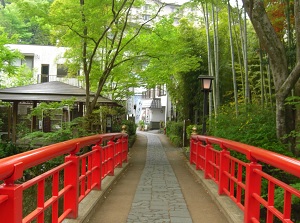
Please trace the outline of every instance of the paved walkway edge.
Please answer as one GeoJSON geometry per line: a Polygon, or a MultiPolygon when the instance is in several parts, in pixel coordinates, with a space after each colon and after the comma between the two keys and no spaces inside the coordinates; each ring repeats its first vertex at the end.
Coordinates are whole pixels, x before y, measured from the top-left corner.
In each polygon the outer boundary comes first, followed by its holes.
{"type": "Polygon", "coordinates": [[[79,205],[79,209],[78,218],[76,219],[66,219],[62,222],[65,223],[85,223],[89,221],[90,216],[92,216],[94,212],[100,204],[104,201],[106,197],[110,192],[111,188],[117,180],[121,177],[123,172],[129,167],[129,160],[127,163],[123,163],[121,168],[116,168],[114,171],[114,176],[106,176],[102,182],[101,189],[100,191],[96,190],[92,190],[80,203],[79,205]]]}
{"type": "Polygon", "coordinates": [[[195,165],[191,165],[187,159],[186,164],[187,166],[194,175],[200,182],[204,188],[209,194],[218,207],[224,214],[229,222],[232,223],[240,223],[244,222],[244,214],[235,204],[228,196],[224,195],[225,196],[220,196],[218,193],[218,188],[216,184],[211,180],[209,179],[205,179],[204,176],[203,171],[199,170],[196,170],[195,165]]]}

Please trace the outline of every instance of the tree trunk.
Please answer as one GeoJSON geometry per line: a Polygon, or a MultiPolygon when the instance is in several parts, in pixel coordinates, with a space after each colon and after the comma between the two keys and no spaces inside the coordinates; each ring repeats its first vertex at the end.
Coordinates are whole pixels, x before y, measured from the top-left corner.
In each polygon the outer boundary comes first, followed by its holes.
{"type": "Polygon", "coordinates": [[[232,66],[233,84],[234,89],[235,107],[236,115],[238,115],[238,103],[237,86],[236,80],[235,63],[234,51],[233,40],[232,34],[231,19],[231,7],[229,1],[228,2],[228,21],[230,37],[230,41],[231,55],[232,66]]]}
{"type": "Polygon", "coordinates": [[[217,7],[213,7],[213,18],[214,36],[214,53],[215,71],[215,112],[217,116],[218,110],[218,109],[220,106],[220,90],[219,71],[219,49],[218,30],[218,9],[217,7]],[[216,14],[214,13],[214,9],[216,9],[216,14]]]}
{"type": "Polygon", "coordinates": [[[247,23],[246,12],[244,9],[244,60],[245,78],[245,102],[246,104],[250,103],[250,91],[249,86],[248,69],[248,45],[247,28],[247,23]]]}
{"type": "Polygon", "coordinates": [[[5,0],[1,0],[1,4],[3,7],[4,9],[6,6],[5,0]]]}
{"type": "Polygon", "coordinates": [[[273,76],[276,95],[276,121],[277,137],[284,142],[286,142],[283,137],[291,131],[295,129],[295,123],[293,111],[285,105],[285,100],[290,94],[300,76],[300,62],[299,58],[300,28],[299,18],[300,14],[299,7],[299,1],[294,1],[295,13],[295,22],[297,41],[297,64],[289,75],[286,53],[286,51],[283,44],[278,37],[266,13],[263,1],[259,0],[243,0],[244,6],[256,32],[259,39],[270,58],[270,65],[273,76]]]}
{"type": "Polygon", "coordinates": [[[268,84],[268,90],[270,105],[272,109],[273,106],[272,96],[272,92],[271,77],[271,72],[270,68],[269,57],[268,58],[267,68],[268,84]]]}
{"type": "MultiPolygon", "coordinates": [[[[300,3],[299,1],[295,1],[297,2],[294,2],[294,12],[295,18],[296,36],[296,57],[298,64],[300,61],[300,3]]],[[[300,132],[300,108],[298,107],[297,111],[296,109],[297,114],[295,124],[298,132],[300,132]]],[[[295,95],[296,95],[300,96],[300,80],[298,80],[296,85],[295,88],[295,95]]],[[[300,150],[298,150],[297,152],[296,150],[296,155],[300,155],[300,150]]],[[[298,140],[298,145],[299,143],[299,137],[295,140],[298,140]]]]}
{"type": "MultiPolygon", "coordinates": [[[[213,71],[212,54],[211,45],[210,41],[209,24],[209,19],[207,3],[205,3],[205,8],[202,3],[202,7],[204,14],[205,24],[206,30],[207,42],[208,60],[208,75],[211,76],[213,75],[213,71]]],[[[212,110],[212,104],[213,106],[212,100],[212,96],[210,93],[209,98],[209,114],[211,114],[212,110]]],[[[213,94],[215,90],[214,85],[213,84],[213,94]]]]}
{"type": "Polygon", "coordinates": [[[263,67],[263,57],[261,45],[260,43],[259,55],[260,67],[260,75],[261,87],[260,85],[261,89],[261,106],[264,107],[264,82],[263,67]]]}
{"type": "Polygon", "coordinates": [[[245,78],[244,76],[243,69],[247,69],[246,68],[245,64],[247,63],[246,59],[247,53],[246,54],[247,45],[245,44],[246,40],[245,35],[247,28],[242,25],[242,21],[240,9],[238,2],[238,0],[236,0],[237,9],[238,17],[239,30],[240,32],[238,36],[236,33],[236,40],[240,39],[240,43],[239,44],[237,40],[237,48],[238,50],[240,47],[241,46],[242,53],[242,57],[243,63],[239,55],[239,49],[238,51],[239,62],[240,66],[241,74],[241,82],[242,88],[245,104],[247,104],[246,83],[246,71],[245,74],[245,78]],[[243,29],[244,27],[244,31],[243,29]]]}

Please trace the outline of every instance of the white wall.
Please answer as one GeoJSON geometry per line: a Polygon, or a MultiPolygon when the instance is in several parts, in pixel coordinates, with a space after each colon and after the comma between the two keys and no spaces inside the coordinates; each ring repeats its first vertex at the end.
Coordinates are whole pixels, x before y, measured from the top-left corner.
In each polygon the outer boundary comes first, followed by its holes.
{"type": "MultiPolygon", "coordinates": [[[[62,47],[51,46],[33,45],[11,44],[6,45],[11,49],[17,50],[21,52],[25,56],[33,56],[34,60],[33,61],[33,77],[37,84],[41,82],[41,70],[42,64],[49,64],[49,81],[60,81],[76,86],[81,87],[82,83],[77,80],[77,78],[57,77],[57,64],[65,64],[65,58],[63,58],[63,55],[68,48],[62,47]]],[[[20,64],[20,62],[16,60],[16,65],[20,64]]]]}
{"type": "Polygon", "coordinates": [[[151,121],[154,122],[159,122],[164,121],[164,107],[160,108],[162,109],[152,109],[150,115],[151,113],[151,121]]]}

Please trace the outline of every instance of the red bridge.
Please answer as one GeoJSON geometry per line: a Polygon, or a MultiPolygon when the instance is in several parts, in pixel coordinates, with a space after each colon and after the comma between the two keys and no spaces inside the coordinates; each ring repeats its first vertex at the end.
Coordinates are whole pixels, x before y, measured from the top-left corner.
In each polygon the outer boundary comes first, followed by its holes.
{"type": "MultiPolygon", "coordinates": [[[[98,135],[75,139],[29,151],[28,152],[5,158],[0,160],[0,179],[1,183],[0,190],[0,221],[5,223],[48,222],[61,222],[66,219],[76,219],[84,199],[94,190],[101,190],[102,181],[108,176],[112,176],[128,162],[128,136],[124,133],[99,134],[98,135]],[[64,156],[64,162],[41,174],[30,179],[25,179],[25,173],[32,168],[38,168],[41,172],[48,161],[64,156]],[[25,201],[27,190],[34,191],[31,195],[35,205],[28,212],[25,201]],[[46,192],[46,187],[50,188],[50,192],[46,192]]],[[[278,171],[282,171],[293,176],[299,183],[300,173],[300,161],[295,159],[262,149],[229,140],[206,136],[193,135],[190,140],[190,165],[199,172],[203,172],[205,181],[212,181],[217,185],[219,196],[228,196],[231,200],[244,214],[244,222],[275,222],[275,218],[281,222],[294,222],[293,217],[296,211],[293,207],[293,201],[300,199],[300,191],[287,183],[270,175],[263,167],[274,168],[278,171]],[[275,199],[282,195],[282,206],[275,205],[275,199]],[[267,194],[262,195],[261,191],[267,187],[267,194]]]]}

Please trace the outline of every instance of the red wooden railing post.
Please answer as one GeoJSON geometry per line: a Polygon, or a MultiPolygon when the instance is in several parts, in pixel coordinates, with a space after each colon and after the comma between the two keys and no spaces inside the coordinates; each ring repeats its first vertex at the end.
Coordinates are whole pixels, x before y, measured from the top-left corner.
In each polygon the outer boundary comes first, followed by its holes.
{"type": "Polygon", "coordinates": [[[194,146],[194,141],[195,141],[191,136],[190,141],[190,157],[189,161],[190,159],[190,164],[193,164],[193,160],[194,146]]]}
{"type": "Polygon", "coordinates": [[[201,151],[203,146],[202,147],[202,143],[201,141],[197,141],[195,146],[194,153],[195,158],[194,156],[195,161],[196,169],[197,170],[201,169],[201,160],[202,162],[200,155],[201,155],[201,151]]]}
{"type": "Polygon", "coordinates": [[[224,189],[228,189],[228,185],[229,181],[228,178],[225,173],[229,171],[229,164],[230,162],[227,156],[230,155],[230,152],[226,150],[226,149],[222,144],[221,146],[222,150],[220,153],[220,157],[219,182],[219,189],[218,191],[219,195],[224,194],[224,189]]]}
{"type": "Polygon", "coordinates": [[[94,169],[94,171],[92,173],[92,185],[96,185],[95,186],[94,188],[97,190],[101,190],[101,181],[102,159],[102,154],[101,152],[102,148],[101,146],[97,144],[98,145],[93,146],[92,150],[94,151],[93,155],[92,156],[92,169],[94,169]]]}
{"type": "Polygon", "coordinates": [[[258,170],[262,170],[262,166],[255,161],[251,161],[253,162],[247,164],[246,173],[246,178],[245,199],[245,203],[244,218],[244,222],[247,223],[253,222],[251,218],[257,219],[258,222],[260,218],[260,203],[252,196],[256,193],[259,197],[260,196],[261,190],[261,175],[257,174],[254,170],[256,169],[258,170]]]}
{"type": "Polygon", "coordinates": [[[4,220],[5,223],[17,223],[22,222],[22,216],[23,210],[22,212],[23,189],[22,185],[15,184],[13,185],[5,185],[0,187],[0,194],[2,195],[6,195],[8,199],[1,204],[0,205],[0,219],[4,220]]]}
{"type": "Polygon", "coordinates": [[[107,144],[109,147],[109,156],[111,160],[110,159],[110,163],[108,167],[109,168],[108,172],[109,170],[109,175],[112,176],[114,176],[114,171],[116,159],[115,161],[115,155],[116,151],[115,146],[115,142],[112,140],[110,140],[107,144]]]}
{"type": "Polygon", "coordinates": [[[14,184],[14,181],[21,178],[23,176],[23,172],[22,163],[18,163],[14,165],[15,169],[13,175],[9,178],[5,180],[4,179],[4,184],[0,185],[0,195],[5,196],[6,196],[6,200],[1,203],[0,204],[0,217],[1,221],[3,220],[8,223],[17,223],[22,222],[23,216],[22,217],[23,211],[23,189],[22,185],[16,184],[14,184]]]}
{"type": "Polygon", "coordinates": [[[65,162],[72,162],[65,168],[64,175],[64,187],[67,188],[70,186],[72,187],[66,192],[64,199],[64,209],[65,211],[69,209],[71,210],[71,213],[67,216],[70,218],[77,218],[78,214],[78,206],[79,202],[78,198],[79,194],[79,157],[78,157],[73,153],[72,152],[69,156],[65,157],[65,162]]]}
{"type": "Polygon", "coordinates": [[[211,145],[209,144],[205,144],[207,145],[203,146],[205,153],[205,159],[204,174],[204,178],[207,179],[209,178],[209,174],[211,174],[211,166],[210,162],[212,159],[211,149],[211,145]]]}
{"type": "Polygon", "coordinates": [[[120,137],[117,141],[117,142],[115,146],[115,151],[116,155],[115,153],[117,159],[117,163],[115,163],[116,168],[117,167],[120,167],[121,169],[122,165],[122,140],[120,137]]]}
{"type": "Polygon", "coordinates": [[[122,145],[122,158],[123,162],[126,162],[127,164],[128,160],[128,137],[122,137],[122,141],[121,139],[122,145]]]}

